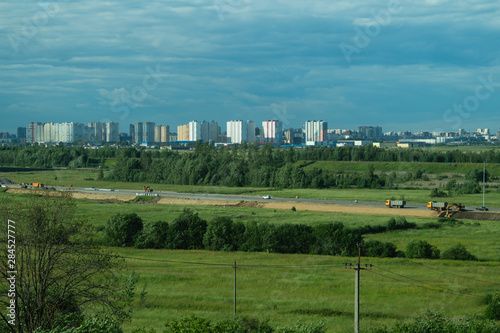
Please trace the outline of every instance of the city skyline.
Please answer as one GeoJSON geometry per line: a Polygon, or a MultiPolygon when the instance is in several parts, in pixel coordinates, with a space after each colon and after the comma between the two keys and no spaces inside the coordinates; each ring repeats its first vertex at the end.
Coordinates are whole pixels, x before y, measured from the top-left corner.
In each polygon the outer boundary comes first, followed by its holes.
{"type": "Polygon", "coordinates": [[[103,3],[94,0],[75,2],[50,0],[42,3],[3,3],[0,15],[0,74],[3,88],[0,92],[0,132],[12,132],[26,119],[42,122],[92,121],[130,123],[153,121],[172,125],[186,123],[193,119],[217,119],[222,123],[235,119],[253,119],[258,122],[268,119],[280,119],[284,128],[298,128],[305,118],[322,119],[334,128],[354,128],[362,124],[378,125],[389,131],[456,131],[460,128],[500,127],[500,44],[495,41],[500,29],[497,19],[500,9],[500,3],[493,1],[467,3],[433,0],[411,3],[394,0],[380,2],[316,1],[309,3],[289,1],[266,2],[260,1],[201,0],[195,3],[171,2],[156,2],[141,4],[128,0],[103,3]]]}

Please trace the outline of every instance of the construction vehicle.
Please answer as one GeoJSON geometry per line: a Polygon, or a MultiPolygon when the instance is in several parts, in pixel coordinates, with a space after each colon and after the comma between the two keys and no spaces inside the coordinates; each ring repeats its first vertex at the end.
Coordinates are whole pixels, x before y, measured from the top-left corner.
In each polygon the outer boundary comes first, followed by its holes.
{"type": "Polygon", "coordinates": [[[144,185],[144,192],[149,193],[153,192],[153,189],[146,185],[144,185]]]}
{"type": "Polygon", "coordinates": [[[41,188],[45,187],[43,183],[33,183],[33,188],[41,188]]]}
{"type": "Polygon", "coordinates": [[[386,200],[385,205],[390,208],[404,208],[405,204],[406,206],[406,201],[404,200],[394,200],[388,199],[390,200],[386,200]]]}
{"type": "Polygon", "coordinates": [[[450,209],[453,207],[456,207],[457,209],[457,211],[461,211],[461,210],[465,209],[465,205],[464,205],[461,203],[452,203],[448,205],[446,209],[447,211],[447,215],[451,214],[450,213],[450,209]]]}
{"type": "Polygon", "coordinates": [[[433,201],[427,203],[427,208],[430,209],[438,211],[442,211],[447,209],[448,205],[448,203],[446,202],[439,202],[433,201]]]}

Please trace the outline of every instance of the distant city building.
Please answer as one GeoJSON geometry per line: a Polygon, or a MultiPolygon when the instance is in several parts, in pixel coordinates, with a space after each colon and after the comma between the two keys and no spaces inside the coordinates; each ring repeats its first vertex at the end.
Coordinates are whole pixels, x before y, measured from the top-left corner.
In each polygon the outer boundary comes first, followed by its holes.
{"type": "Polygon", "coordinates": [[[26,129],[26,142],[31,144],[34,143],[56,143],[60,142],[67,143],[72,143],[82,141],[87,141],[94,140],[95,129],[79,123],[70,122],[60,123],[55,123],[51,122],[47,123],[36,123],[32,122],[27,124],[26,129]]]}
{"type": "Polygon", "coordinates": [[[155,123],[153,122],[138,122],[134,124],[134,143],[138,144],[147,143],[145,144],[150,144],[155,142],[155,123]]]}
{"type": "Polygon", "coordinates": [[[134,124],[130,124],[129,127],[129,132],[130,138],[131,136],[134,140],[135,136],[135,128],[134,124]]]}
{"type": "Polygon", "coordinates": [[[179,125],[177,128],[177,141],[189,141],[189,125],[187,124],[185,125],[179,125]]]}
{"type": "Polygon", "coordinates": [[[262,122],[264,143],[274,143],[278,145],[282,145],[282,123],[278,120],[267,120],[262,122]]]}
{"type": "Polygon", "coordinates": [[[304,143],[304,133],[302,129],[288,129],[283,132],[284,133],[283,144],[288,145],[300,145],[304,143]]]}
{"type": "Polygon", "coordinates": [[[227,122],[227,142],[230,143],[241,143],[244,141],[248,142],[248,126],[247,122],[240,120],[232,120],[227,122]]]}
{"type": "Polygon", "coordinates": [[[115,143],[120,141],[119,130],[119,123],[115,122],[108,122],[106,123],[105,124],[105,133],[106,133],[104,141],[110,143],[115,143]]]}
{"type": "Polygon", "coordinates": [[[195,141],[202,140],[201,135],[201,122],[196,121],[192,121],[188,123],[189,129],[189,141],[195,141]]]}
{"type": "Polygon", "coordinates": [[[310,141],[319,142],[327,141],[327,132],[328,128],[327,122],[321,120],[319,121],[309,121],[309,120],[305,122],[305,140],[306,142],[310,141]]]}
{"type": "Polygon", "coordinates": [[[20,139],[25,139],[26,137],[26,127],[18,127],[16,131],[17,136],[16,134],[17,139],[22,140],[20,139]]]}
{"type": "Polygon", "coordinates": [[[359,126],[358,128],[358,132],[360,137],[366,139],[382,139],[383,137],[382,127],[378,126],[372,127],[374,126],[359,126]]]}
{"type": "Polygon", "coordinates": [[[133,142],[137,144],[138,144],[142,143],[143,135],[143,123],[141,122],[136,122],[134,125],[134,129],[133,142]]]}
{"type": "Polygon", "coordinates": [[[155,126],[155,142],[158,143],[169,143],[170,139],[169,126],[167,125],[162,125],[158,126],[155,126]]]}

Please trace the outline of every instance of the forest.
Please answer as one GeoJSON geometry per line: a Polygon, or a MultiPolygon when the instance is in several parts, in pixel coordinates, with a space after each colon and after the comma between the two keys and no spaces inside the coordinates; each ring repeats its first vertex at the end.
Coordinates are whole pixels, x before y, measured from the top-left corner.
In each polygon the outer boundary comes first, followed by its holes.
{"type": "MultiPolygon", "coordinates": [[[[381,174],[374,174],[373,165],[367,164],[366,171],[361,173],[323,170],[315,168],[309,170],[307,166],[317,161],[390,162],[478,163],[500,163],[500,152],[493,150],[477,152],[455,150],[451,151],[443,151],[424,149],[384,149],[371,146],[355,147],[309,147],[301,149],[289,148],[274,148],[270,145],[244,144],[240,146],[215,148],[210,145],[198,142],[193,151],[176,152],[170,150],[104,147],[100,149],[85,149],[81,147],[43,147],[39,146],[21,147],[0,147],[0,160],[4,166],[47,168],[97,168],[105,165],[105,159],[113,159],[117,162],[106,176],[107,180],[157,183],[183,185],[243,186],[286,188],[372,188],[391,187],[398,176],[391,170],[381,174]]],[[[468,178],[474,181],[466,186],[472,194],[478,190],[475,178],[478,172],[468,178]]],[[[424,175],[422,169],[409,177],[413,179],[419,179],[424,175]]]]}

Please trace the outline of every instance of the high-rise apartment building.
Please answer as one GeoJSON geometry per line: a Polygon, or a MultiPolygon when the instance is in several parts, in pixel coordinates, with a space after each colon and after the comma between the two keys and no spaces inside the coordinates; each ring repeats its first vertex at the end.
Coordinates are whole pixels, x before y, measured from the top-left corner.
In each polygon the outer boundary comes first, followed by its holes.
{"type": "Polygon", "coordinates": [[[320,120],[318,121],[311,121],[309,120],[305,122],[305,128],[304,126],[305,134],[305,141],[308,142],[314,141],[315,142],[323,142],[328,140],[327,135],[328,128],[327,123],[328,122],[320,120]]]}
{"type": "Polygon", "coordinates": [[[115,143],[120,141],[119,132],[119,123],[115,122],[109,122],[105,123],[105,134],[106,132],[105,138],[105,142],[111,143],[115,143]]]}
{"type": "Polygon", "coordinates": [[[179,125],[177,128],[177,141],[189,141],[189,125],[187,124],[185,125],[179,125]]]}
{"type": "Polygon", "coordinates": [[[378,126],[372,127],[374,126],[359,126],[358,129],[359,136],[364,139],[381,139],[383,138],[382,127],[378,126]]]}
{"type": "Polygon", "coordinates": [[[189,140],[187,141],[195,141],[202,140],[201,122],[196,121],[192,121],[188,123],[189,131],[189,140]]]}
{"type": "Polygon", "coordinates": [[[248,138],[247,133],[247,123],[241,120],[232,120],[227,122],[227,139],[228,143],[242,143],[243,141],[247,141],[248,138]]]}
{"type": "Polygon", "coordinates": [[[169,126],[167,125],[158,125],[160,126],[155,126],[155,142],[158,143],[168,143],[170,134],[169,131],[169,126]]]}
{"type": "Polygon", "coordinates": [[[154,142],[155,142],[155,123],[153,122],[138,122],[134,124],[134,143],[140,143],[138,144],[145,143],[150,144],[154,142]]]}
{"type": "Polygon", "coordinates": [[[281,121],[275,120],[267,120],[262,122],[263,132],[263,141],[266,143],[274,143],[278,145],[282,145],[282,125],[281,121]]]}

